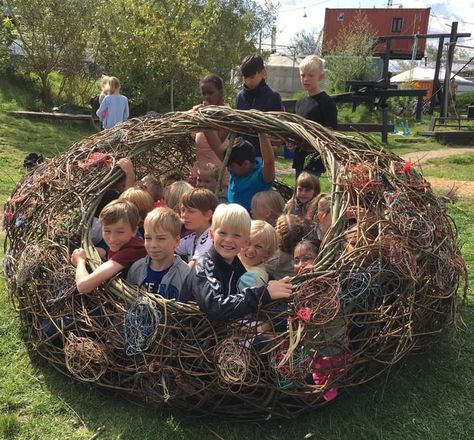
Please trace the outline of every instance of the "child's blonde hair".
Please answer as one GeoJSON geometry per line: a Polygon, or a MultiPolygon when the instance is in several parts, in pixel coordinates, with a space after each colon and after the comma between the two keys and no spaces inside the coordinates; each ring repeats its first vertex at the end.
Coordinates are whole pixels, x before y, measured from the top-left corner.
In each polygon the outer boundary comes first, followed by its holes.
{"type": "Polygon", "coordinates": [[[278,248],[278,239],[277,234],[274,227],[266,221],[260,220],[251,220],[250,239],[261,239],[264,245],[267,252],[267,258],[271,257],[275,253],[278,248]]]}
{"type": "Polygon", "coordinates": [[[303,218],[290,214],[283,214],[278,218],[275,229],[278,237],[278,248],[283,252],[293,255],[294,249],[299,241],[300,242],[306,234],[309,228],[303,218]]]}
{"type": "Polygon", "coordinates": [[[107,89],[108,91],[108,87],[110,82],[110,77],[105,75],[104,74],[101,78],[101,88],[104,92],[104,94],[107,89]]]}
{"type": "Polygon", "coordinates": [[[228,231],[233,232],[240,233],[245,237],[250,237],[251,221],[250,216],[245,208],[240,205],[233,203],[230,204],[220,204],[215,210],[212,219],[211,229],[214,231],[220,228],[224,228],[228,231]]]}
{"type": "Polygon", "coordinates": [[[112,75],[109,79],[108,85],[106,85],[106,93],[110,94],[114,94],[116,91],[120,90],[120,83],[119,79],[113,76],[112,75]]]}
{"type": "Polygon", "coordinates": [[[285,204],[283,197],[276,191],[270,190],[268,191],[262,191],[255,194],[252,199],[251,205],[257,204],[263,208],[270,211],[270,215],[268,219],[264,219],[273,226],[275,225],[278,217],[282,214],[285,204]]]}
{"type": "Polygon", "coordinates": [[[148,213],[154,208],[154,203],[152,198],[150,194],[145,190],[140,188],[132,187],[123,192],[120,196],[118,200],[126,200],[134,204],[137,208],[140,216],[143,221],[148,213]]]}
{"type": "Polygon", "coordinates": [[[156,233],[160,231],[164,231],[170,233],[173,237],[180,236],[182,224],[178,215],[175,211],[168,207],[159,207],[161,208],[156,208],[149,212],[146,217],[144,223],[145,233],[149,233],[151,231],[156,233]]]}
{"type": "Polygon", "coordinates": [[[327,194],[326,194],[318,199],[318,212],[320,212],[324,214],[325,215],[329,214],[331,212],[332,204],[332,199],[331,195],[327,194]]]}
{"type": "Polygon", "coordinates": [[[165,188],[165,198],[167,206],[179,213],[180,209],[181,201],[182,198],[185,193],[193,188],[188,182],[184,181],[176,181],[170,185],[165,188]]]}
{"type": "Polygon", "coordinates": [[[105,206],[101,211],[99,216],[99,220],[102,226],[107,226],[122,221],[129,223],[132,229],[136,229],[139,223],[140,217],[137,207],[132,203],[126,200],[114,200],[105,206]]]}
{"type": "Polygon", "coordinates": [[[209,211],[215,212],[218,202],[217,198],[213,192],[207,189],[203,188],[192,188],[184,194],[181,200],[181,204],[183,207],[196,209],[200,210],[203,214],[209,211]]]}
{"type": "Polygon", "coordinates": [[[292,197],[289,201],[287,213],[292,214],[296,208],[297,196],[297,188],[300,187],[313,190],[313,199],[306,203],[308,207],[311,202],[321,191],[319,178],[306,171],[301,172],[296,181],[292,197]]]}
{"type": "Polygon", "coordinates": [[[299,64],[299,69],[301,73],[324,73],[325,60],[321,58],[316,55],[309,55],[301,61],[300,66],[299,64]]]}
{"type": "Polygon", "coordinates": [[[332,199],[330,194],[326,193],[321,193],[311,201],[307,211],[306,218],[312,222],[316,220],[317,213],[320,212],[326,215],[331,212],[332,204],[332,199]]]}

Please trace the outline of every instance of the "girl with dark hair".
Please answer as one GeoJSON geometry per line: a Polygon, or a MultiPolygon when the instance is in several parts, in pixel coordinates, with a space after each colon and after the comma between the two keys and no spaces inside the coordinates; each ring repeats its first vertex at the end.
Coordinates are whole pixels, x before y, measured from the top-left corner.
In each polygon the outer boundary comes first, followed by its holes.
{"type": "MultiPolygon", "coordinates": [[[[220,130],[216,131],[209,131],[199,132],[195,135],[196,149],[196,161],[193,167],[193,176],[196,180],[199,167],[205,166],[210,163],[214,165],[220,169],[222,166],[222,162],[224,155],[229,143],[227,130],[220,130]]],[[[209,105],[220,106],[226,105],[224,102],[224,97],[223,84],[222,80],[219,76],[210,74],[201,79],[199,84],[202,97],[202,103],[194,107],[195,110],[209,105]]],[[[228,177],[223,181],[226,188],[228,184],[228,177]]]]}

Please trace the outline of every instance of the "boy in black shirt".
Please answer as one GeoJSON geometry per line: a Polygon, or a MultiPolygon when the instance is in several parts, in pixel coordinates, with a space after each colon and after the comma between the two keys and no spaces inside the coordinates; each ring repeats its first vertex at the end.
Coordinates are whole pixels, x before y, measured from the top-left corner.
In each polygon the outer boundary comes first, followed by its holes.
{"type": "MultiPolygon", "coordinates": [[[[308,96],[301,98],[296,104],[296,114],[316,122],[326,127],[337,129],[337,107],[331,97],[321,90],[320,83],[324,78],[324,60],[315,55],[310,55],[301,62],[299,67],[301,84],[308,94],[308,96]]],[[[314,149],[309,147],[305,148],[304,146],[296,148],[293,163],[293,167],[295,170],[296,178],[304,170],[318,176],[326,171],[321,159],[311,159],[305,167],[305,159],[314,149]]]]}

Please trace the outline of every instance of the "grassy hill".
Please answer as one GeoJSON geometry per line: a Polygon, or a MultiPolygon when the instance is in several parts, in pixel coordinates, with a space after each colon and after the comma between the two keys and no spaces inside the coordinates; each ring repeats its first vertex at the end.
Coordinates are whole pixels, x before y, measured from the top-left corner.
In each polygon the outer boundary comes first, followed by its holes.
{"type": "MultiPolygon", "coordinates": [[[[185,412],[171,412],[133,405],[123,395],[102,391],[70,380],[61,375],[37,356],[29,354],[23,337],[25,333],[21,327],[15,310],[9,299],[4,281],[0,277],[0,439],[123,439],[252,439],[261,440],[314,438],[327,440],[352,439],[404,440],[411,439],[463,439],[474,438],[474,362],[474,303],[471,298],[460,308],[465,324],[458,331],[444,336],[426,353],[408,358],[374,381],[351,390],[329,405],[291,421],[272,420],[260,425],[225,423],[210,417],[197,420],[188,419],[185,412]]],[[[84,124],[57,122],[37,122],[9,117],[3,111],[8,108],[25,108],[35,97],[22,88],[0,83],[0,200],[5,200],[23,173],[22,166],[23,157],[29,152],[40,152],[48,156],[62,150],[75,141],[92,133],[84,124]]],[[[474,203],[470,200],[461,200],[459,204],[450,207],[450,211],[458,226],[466,257],[470,266],[470,280],[474,283],[474,203]]]]}

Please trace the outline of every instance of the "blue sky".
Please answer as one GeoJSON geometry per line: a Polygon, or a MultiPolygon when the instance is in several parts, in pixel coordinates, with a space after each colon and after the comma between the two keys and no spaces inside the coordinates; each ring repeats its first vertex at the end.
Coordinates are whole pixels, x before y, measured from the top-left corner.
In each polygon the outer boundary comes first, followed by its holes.
{"type": "MultiPolygon", "coordinates": [[[[325,8],[349,8],[360,7],[364,8],[381,7],[386,7],[387,0],[351,0],[279,0],[280,7],[277,22],[277,44],[288,45],[296,32],[303,30],[310,30],[315,29],[319,31],[323,28],[325,8]],[[306,17],[302,16],[306,13],[306,17]]],[[[459,21],[458,32],[469,32],[473,35],[464,44],[474,46],[474,0],[449,0],[449,2],[434,2],[413,0],[407,1],[393,0],[393,7],[397,8],[401,5],[406,8],[422,8],[431,7],[431,14],[429,28],[429,32],[450,33],[450,25],[452,21],[459,21]]],[[[277,2],[277,0],[255,0],[262,5],[270,1],[277,2]]]]}

